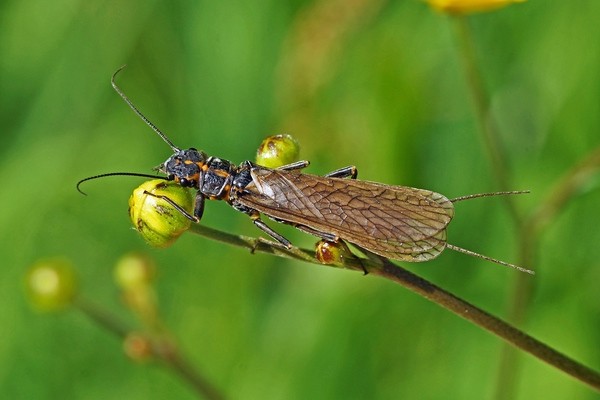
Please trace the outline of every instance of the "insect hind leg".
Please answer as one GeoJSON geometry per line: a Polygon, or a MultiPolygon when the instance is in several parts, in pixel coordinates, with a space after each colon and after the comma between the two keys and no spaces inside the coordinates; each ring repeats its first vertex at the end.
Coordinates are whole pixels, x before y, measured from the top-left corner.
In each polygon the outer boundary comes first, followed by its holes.
{"type": "Polygon", "coordinates": [[[344,178],[356,179],[358,174],[358,169],[354,166],[348,166],[333,171],[325,175],[325,177],[344,178]]]}
{"type": "MultiPolygon", "coordinates": [[[[358,169],[354,166],[348,166],[333,171],[325,175],[325,177],[345,178],[356,179],[358,174],[358,169]]],[[[305,168],[311,163],[305,160],[301,160],[293,163],[284,165],[277,168],[279,170],[291,171],[296,170],[300,170],[305,168]]]]}
{"type": "Polygon", "coordinates": [[[297,161],[292,163],[281,166],[275,169],[289,171],[296,170],[300,170],[306,168],[310,163],[311,162],[304,160],[300,160],[302,161],[297,161]]]}
{"type": "Polygon", "coordinates": [[[333,234],[328,233],[319,231],[304,225],[301,225],[293,224],[294,227],[304,232],[315,236],[327,241],[336,243],[340,241],[339,237],[333,234]]]}

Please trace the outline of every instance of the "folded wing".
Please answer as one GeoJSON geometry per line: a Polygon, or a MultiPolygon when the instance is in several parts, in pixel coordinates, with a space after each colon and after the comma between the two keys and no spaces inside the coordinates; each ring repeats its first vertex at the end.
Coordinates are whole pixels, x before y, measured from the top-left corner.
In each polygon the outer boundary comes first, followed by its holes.
{"type": "Polygon", "coordinates": [[[453,217],[454,209],[452,202],[440,194],[426,190],[356,180],[315,176],[297,172],[257,168],[251,171],[253,180],[238,197],[239,202],[268,216],[295,225],[306,226],[310,229],[335,235],[344,240],[388,258],[414,262],[430,260],[438,256],[446,246],[446,227],[453,217]]]}

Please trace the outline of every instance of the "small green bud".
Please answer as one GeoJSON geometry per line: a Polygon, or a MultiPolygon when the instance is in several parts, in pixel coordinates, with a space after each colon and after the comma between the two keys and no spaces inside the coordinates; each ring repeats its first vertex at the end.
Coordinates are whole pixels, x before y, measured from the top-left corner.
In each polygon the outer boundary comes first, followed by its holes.
{"type": "Polygon", "coordinates": [[[50,259],[36,262],[28,271],[26,277],[26,288],[29,299],[34,306],[42,311],[54,311],[62,309],[71,304],[76,293],[77,284],[73,267],[71,263],[62,259],[50,259]]]}
{"type": "Polygon", "coordinates": [[[263,140],[257,151],[256,159],[256,163],[267,168],[275,168],[298,161],[299,157],[300,147],[298,143],[291,135],[285,134],[270,136],[263,140]]]}
{"type": "Polygon", "coordinates": [[[137,253],[131,253],[120,258],[115,266],[114,273],[115,280],[120,287],[124,290],[130,290],[130,289],[151,284],[155,276],[155,265],[152,259],[147,256],[137,253]]]}
{"type": "Polygon", "coordinates": [[[165,196],[190,214],[193,212],[194,199],[189,190],[174,182],[157,179],[145,182],[134,190],[129,200],[129,214],[134,227],[142,236],[147,243],[154,247],[164,248],[169,246],[184,232],[190,227],[191,221],[165,200],[155,196],[165,196]]]}
{"type": "Polygon", "coordinates": [[[154,324],[157,318],[157,301],[155,292],[152,284],[155,274],[155,266],[153,262],[149,257],[139,254],[132,253],[121,258],[115,266],[114,275],[117,284],[122,291],[122,300],[141,320],[150,325],[154,324]]]}

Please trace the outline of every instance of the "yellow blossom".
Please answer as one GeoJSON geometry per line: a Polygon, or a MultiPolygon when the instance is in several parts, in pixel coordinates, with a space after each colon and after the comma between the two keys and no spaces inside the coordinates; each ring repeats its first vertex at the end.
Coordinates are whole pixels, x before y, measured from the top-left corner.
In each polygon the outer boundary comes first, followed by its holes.
{"type": "Polygon", "coordinates": [[[454,14],[467,14],[477,12],[491,11],[515,3],[526,1],[527,0],[426,0],[432,8],[445,13],[454,14]]]}

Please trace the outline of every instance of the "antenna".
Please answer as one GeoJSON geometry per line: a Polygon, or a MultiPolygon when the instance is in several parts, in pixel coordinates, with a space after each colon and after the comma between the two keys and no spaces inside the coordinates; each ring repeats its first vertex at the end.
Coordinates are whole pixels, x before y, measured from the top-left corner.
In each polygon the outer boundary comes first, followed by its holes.
{"type": "Polygon", "coordinates": [[[124,69],[127,65],[123,65],[113,73],[111,80],[111,84],[114,89],[119,95],[137,115],[171,147],[174,152],[178,152],[181,150],[171,142],[166,135],[147,118],[144,116],[132,102],[115,83],[115,79],[118,73],[124,69]]]}
{"type": "Polygon", "coordinates": [[[123,172],[114,172],[110,173],[106,173],[93,176],[82,179],[75,185],[77,189],[81,194],[85,195],[87,194],[80,189],[80,185],[84,182],[100,178],[112,176],[131,176],[151,178],[167,180],[165,177],[161,176],[146,174],[141,173],[123,172]]]}

